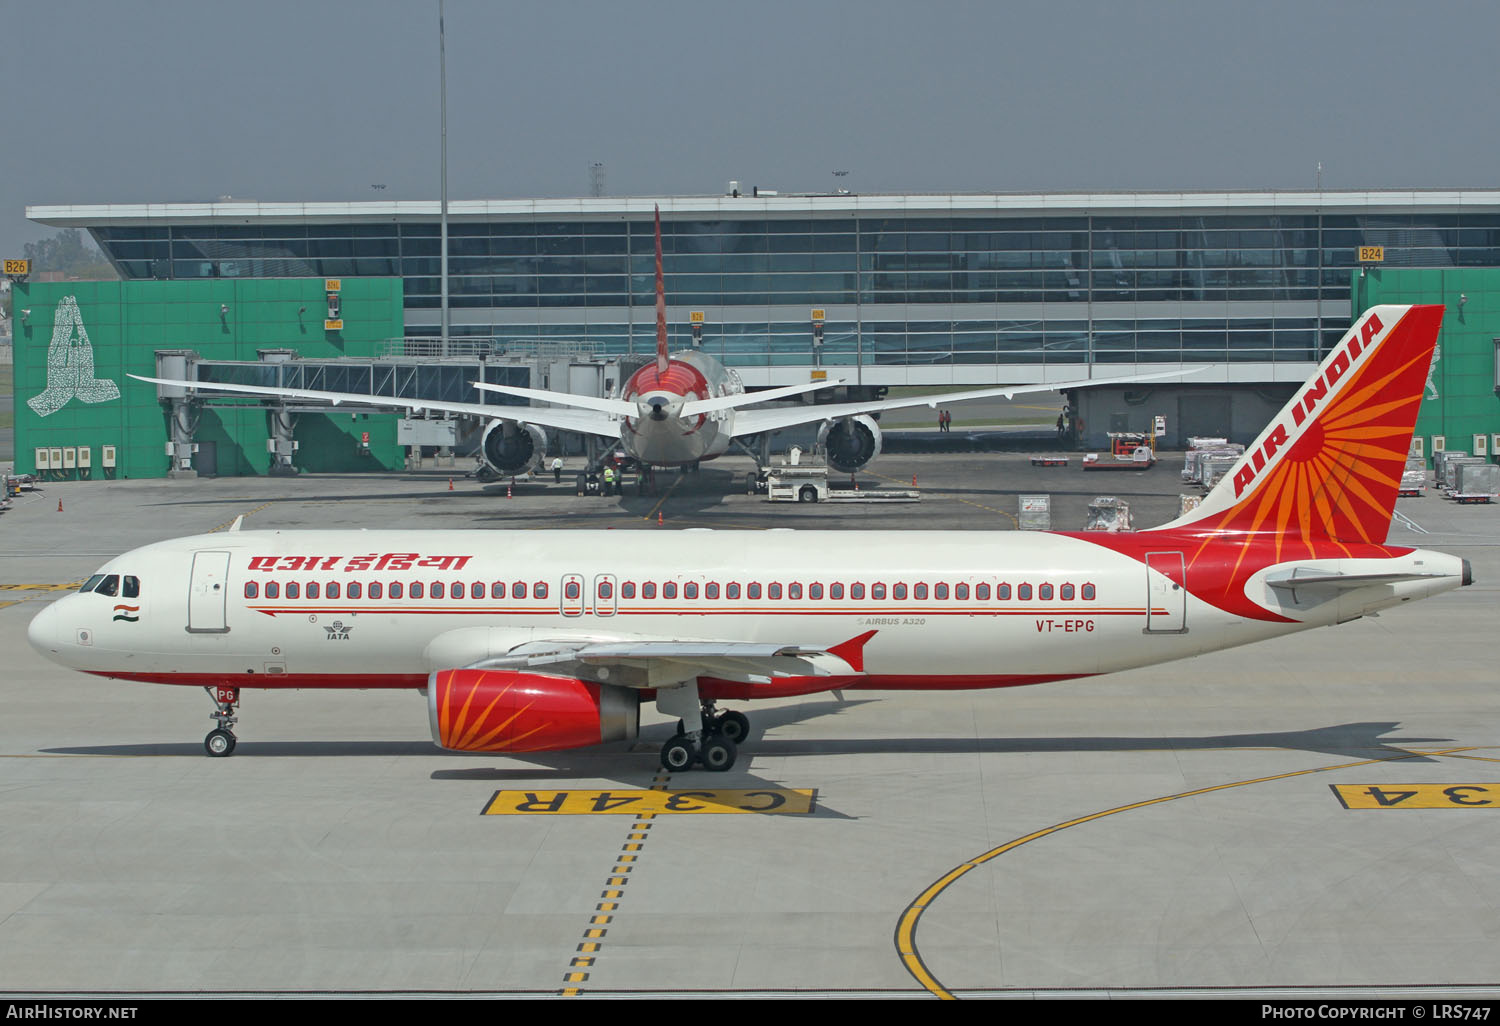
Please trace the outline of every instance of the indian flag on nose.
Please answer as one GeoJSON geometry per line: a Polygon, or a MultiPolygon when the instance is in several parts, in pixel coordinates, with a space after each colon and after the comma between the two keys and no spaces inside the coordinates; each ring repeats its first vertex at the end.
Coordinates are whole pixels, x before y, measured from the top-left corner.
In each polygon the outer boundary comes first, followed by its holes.
{"type": "Polygon", "coordinates": [[[113,621],[138,622],[139,618],[139,606],[134,606],[122,604],[114,605],[114,614],[113,621]]]}

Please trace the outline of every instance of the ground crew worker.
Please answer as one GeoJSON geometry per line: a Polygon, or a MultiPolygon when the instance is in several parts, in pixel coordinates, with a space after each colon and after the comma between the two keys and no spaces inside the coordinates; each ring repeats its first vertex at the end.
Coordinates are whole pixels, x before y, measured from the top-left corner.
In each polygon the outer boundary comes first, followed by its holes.
{"type": "Polygon", "coordinates": [[[603,494],[607,496],[613,494],[615,489],[616,472],[613,466],[605,466],[603,473],[603,477],[604,483],[603,494]]]}
{"type": "Polygon", "coordinates": [[[551,466],[554,476],[555,483],[560,484],[563,462],[559,454],[552,461],[551,466]]]}

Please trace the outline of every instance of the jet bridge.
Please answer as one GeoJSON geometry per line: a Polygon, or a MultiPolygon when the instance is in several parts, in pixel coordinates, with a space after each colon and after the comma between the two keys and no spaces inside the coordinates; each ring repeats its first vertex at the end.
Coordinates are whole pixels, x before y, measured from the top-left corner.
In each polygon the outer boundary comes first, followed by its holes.
{"type": "MultiPolygon", "coordinates": [[[[601,396],[619,378],[612,365],[599,360],[543,360],[534,355],[498,356],[481,351],[447,356],[387,356],[375,358],[304,359],[290,349],[259,349],[257,361],[207,360],[191,350],[157,350],[156,377],[200,382],[361,394],[379,397],[467,403],[499,407],[525,406],[523,399],[473,388],[473,382],[540,388],[561,377],[568,391],[601,396]]],[[[202,408],[264,409],[267,414],[267,444],[271,473],[296,474],[293,462],[298,445],[293,436],[299,415],[334,413],[330,402],[188,391],[182,386],[158,385],[158,399],[169,407],[170,435],[165,451],[172,461],[171,476],[194,476],[195,433],[202,408]]],[[[460,451],[478,444],[482,425],[479,419],[428,411],[398,415],[398,444],[460,451]]],[[[564,448],[570,453],[582,450],[576,439],[564,448]]]]}

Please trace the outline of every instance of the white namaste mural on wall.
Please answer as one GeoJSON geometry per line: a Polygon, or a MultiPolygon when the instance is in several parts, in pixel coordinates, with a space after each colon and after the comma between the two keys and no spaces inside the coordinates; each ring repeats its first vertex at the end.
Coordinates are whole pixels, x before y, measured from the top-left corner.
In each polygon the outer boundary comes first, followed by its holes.
{"type": "Polygon", "coordinates": [[[53,332],[47,355],[46,389],[26,402],[39,416],[46,417],[60,409],[75,397],[86,403],[104,402],[120,397],[119,389],[112,380],[95,378],[93,348],[84,325],[75,296],[67,296],[59,301],[55,311],[53,332]]]}
{"type": "Polygon", "coordinates": [[[1435,382],[1435,375],[1436,367],[1442,356],[1440,345],[1435,345],[1434,352],[1429,368],[1428,376],[1425,387],[1428,393],[1424,396],[1427,401],[1438,399],[1440,395],[1435,382]]]}

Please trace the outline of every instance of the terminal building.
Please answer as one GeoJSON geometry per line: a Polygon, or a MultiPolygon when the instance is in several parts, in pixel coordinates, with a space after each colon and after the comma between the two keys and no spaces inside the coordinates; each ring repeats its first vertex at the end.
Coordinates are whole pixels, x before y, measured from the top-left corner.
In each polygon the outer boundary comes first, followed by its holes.
{"type": "MultiPolygon", "coordinates": [[[[1449,307],[1432,392],[1418,432],[1442,438],[1497,433],[1494,337],[1500,337],[1500,299],[1492,285],[1500,259],[1500,191],[1239,192],[887,195],[775,195],[732,187],[721,196],[460,201],[449,204],[449,340],[439,346],[441,290],[439,206],[434,202],[257,203],[32,206],[27,217],[49,226],[87,229],[123,278],[110,317],[125,325],[166,324],[159,345],[137,329],[122,336],[119,373],[153,373],[156,350],[183,350],[223,361],[299,360],[510,361],[541,385],[545,369],[626,360],[655,348],[653,208],[661,207],[668,312],[674,348],[699,345],[755,388],[829,378],[855,390],[1066,381],[1194,364],[1210,369],[1176,384],[1085,388],[1067,397],[1086,425],[1081,444],[1102,448],[1109,430],[1140,431],[1165,416],[1168,447],[1196,434],[1251,439],[1368,302],[1403,300],[1402,282],[1449,307]],[[341,318],[365,334],[321,331],[328,279],[363,285],[370,307],[346,290],[341,318]],[[259,312],[253,326],[219,308],[259,312]]],[[[42,381],[22,331],[52,319],[58,297],[30,295],[37,320],[17,327],[18,467],[39,427],[23,409],[42,381]]],[[[580,386],[606,390],[622,378],[605,371],[580,386]]],[[[245,473],[266,462],[257,455],[235,464],[245,473]]],[[[98,335],[81,297],[78,316],[98,335]]]]}

